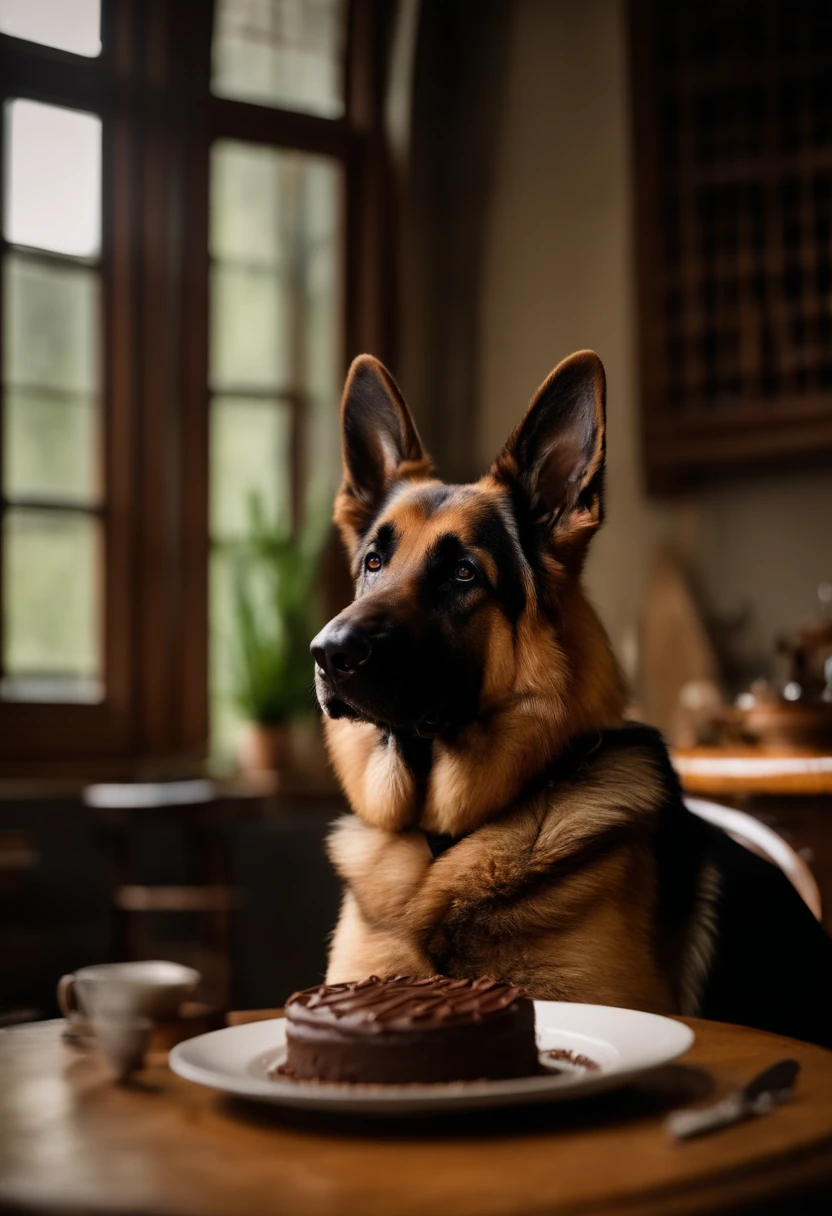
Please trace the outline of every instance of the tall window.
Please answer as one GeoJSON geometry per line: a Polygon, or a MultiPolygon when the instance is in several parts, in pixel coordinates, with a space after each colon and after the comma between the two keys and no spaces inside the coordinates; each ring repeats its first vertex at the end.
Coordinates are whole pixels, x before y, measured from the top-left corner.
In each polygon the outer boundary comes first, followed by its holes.
{"type": "MultiPolygon", "coordinates": [[[[344,190],[342,159],[283,147],[278,124],[269,143],[219,139],[212,144],[210,174],[210,525],[212,542],[210,597],[210,701],[212,747],[220,754],[231,750],[240,721],[232,693],[235,650],[231,548],[247,534],[251,501],[256,496],[269,521],[292,528],[332,494],[337,458],[337,432],[334,411],[342,369],[341,315],[344,190]]],[[[337,119],[345,112],[343,57],[347,9],[342,0],[218,0],[212,48],[212,92],[225,98],[337,119]]]]}
{"type": "Polygon", "coordinates": [[[0,333],[0,773],[134,773],[138,764],[169,765],[204,756],[209,736],[228,747],[236,726],[230,694],[229,576],[224,543],[244,536],[253,492],[273,519],[295,525],[331,495],[338,467],[337,399],[347,360],[360,346],[383,347],[384,164],[378,66],[391,10],[375,0],[0,0],[0,104],[3,109],[0,333]]]}
{"type": "Polygon", "coordinates": [[[102,693],[102,646],[99,584],[102,552],[103,489],[100,464],[101,392],[101,119],[95,115],[16,98],[5,103],[6,142],[3,283],[4,309],[2,517],[2,696],[7,699],[100,700],[102,693]]]}
{"type": "Polygon", "coordinates": [[[341,118],[345,112],[345,90],[344,53],[347,29],[345,0],[218,0],[213,49],[212,89],[217,95],[330,118],[341,118]]]}
{"type": "Polygon", "coordinates": [[[130,400],[114,401],[113,339],[125,316],[124,280],[112,254],[112,211],[117,171],[126,190],[130,176],[123,148],[117,149],[111,100],[117,68],[111,48],[103,42],[101,0],[0,0],[0,103],[2,107],[2,231],[0,283],[0,762],[22,772],[97,756],[103,760],[130,751],[126,644],[129,629],[127,565],[129,514],[123,490],[113,495],[113,449],[130,425],[130,400]]]}

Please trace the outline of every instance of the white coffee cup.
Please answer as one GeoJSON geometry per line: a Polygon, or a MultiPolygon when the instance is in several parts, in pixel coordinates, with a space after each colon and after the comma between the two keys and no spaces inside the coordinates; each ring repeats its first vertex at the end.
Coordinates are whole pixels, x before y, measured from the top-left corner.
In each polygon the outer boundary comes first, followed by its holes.
{"type": "Polygon", "coordinates": [[[154,1022],[170,1021],[176,1017],[185,998],[192,993],[200,978],[196,970],[174,962],[159,960],[101,964],[85,967],[62,977],[58,984],[57,997],[60,1008],[72,1028],[79,1030],[87,1028],[82,1024],[101,1019],[148,1019],[154,1022]]]}

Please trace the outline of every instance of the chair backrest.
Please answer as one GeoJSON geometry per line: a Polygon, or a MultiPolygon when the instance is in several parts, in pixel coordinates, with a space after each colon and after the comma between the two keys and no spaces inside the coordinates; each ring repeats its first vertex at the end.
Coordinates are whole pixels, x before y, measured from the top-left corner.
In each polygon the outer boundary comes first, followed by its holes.
{"type": "Polygon", "coordinates": [[[744,846],[759,853],[782,869],[818,921],[822,920],[822,906],[820,889],[807,863],[782,837],[769,827],[745,812],[703,799],[695,798],[685,798],[685,804],[690,811],[699,817],[719,827],[744,846]]]}
{"type": "Polygon", "coordinates": [[[154,782],[108,783],[89,785],[83,790],[83,801],[87,806],[107,810],[136,810],[213,803],[217,797],[216,783],[206,779],[191,779],[154,782]]]}

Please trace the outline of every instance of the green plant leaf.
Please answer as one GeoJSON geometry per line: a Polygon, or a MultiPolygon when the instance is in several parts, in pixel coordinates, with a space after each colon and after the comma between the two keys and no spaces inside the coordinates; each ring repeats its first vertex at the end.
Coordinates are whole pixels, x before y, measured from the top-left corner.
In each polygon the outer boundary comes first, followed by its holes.
{"type": "Polygon", "coordinates": [[[307,646],[318,627],[319,615],[315,591],[319,561],[326,535],[324,512],[311,513],[309,522],[296,537],[280,520],[269,522],[261,495],[253,492],[248,501],[249,528],[245,540],[228,543],[224,548],[231,558],[233,579],[234,657],[234,700],[243,714],[250,720],[271,725],[310,711],[313,705],[311,660],[307,646]]]}

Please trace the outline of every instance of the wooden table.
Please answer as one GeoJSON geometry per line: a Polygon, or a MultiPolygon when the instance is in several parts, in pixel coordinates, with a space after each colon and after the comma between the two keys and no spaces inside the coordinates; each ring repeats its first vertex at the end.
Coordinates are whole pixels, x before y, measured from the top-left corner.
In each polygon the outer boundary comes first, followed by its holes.
{"type": "Polygon", "coordinates": [[[832,795],[832,755],[815,751],[744,745],[724,745],[709,747],[676,748],[672,754],[673,763],[687,792],[704,796],[733,798],[739,796],[803,796],[832,795]]]}
{"type": "Polygon", "coordinates": [[[150,1216],[396,1216],[542,1216],[546,1213],[622,1213],[626,1216],[723,1211],[741,1204],[757,1214],[760,1202],[782,1199],[784,1213],[816,1209],[794,1205],[795,1193],[812,1194],[818,1211],[826,1210],[832,1189],[832,1052],[762,1033],[720,1024],[692,1021],[698,1041],[681,1063],[659,1070],[630,1090],[577,1102],[439,1119],[355,1121],[243,1104],[175,1077],[159,1056],[131,1088],[115,1086],[98,1051],[71,1047],[62,1041],[60,1021],[0,1031],[0,1210],[33,1213],[141,1213],[150,1216]],[[785,1056],[796,1056],[803,1066],[794,1100],[767,1116],[698,1141],[672,1143],[660,1122],[670,1107],[734,1089],[761,1068],[785,1056]]]}
{"type": "Polygon", "coordinates": [[[686,793],[727,803],[754,815],[781,835],[808,863],[820,887],[824,927],[832,936],[832,755],[817,751],[803,751],[736,745],[718,747],[699,747],[674,750],[672,758],[686,793]]]}

